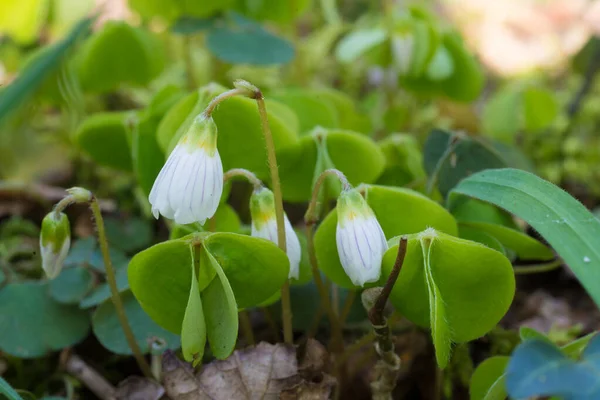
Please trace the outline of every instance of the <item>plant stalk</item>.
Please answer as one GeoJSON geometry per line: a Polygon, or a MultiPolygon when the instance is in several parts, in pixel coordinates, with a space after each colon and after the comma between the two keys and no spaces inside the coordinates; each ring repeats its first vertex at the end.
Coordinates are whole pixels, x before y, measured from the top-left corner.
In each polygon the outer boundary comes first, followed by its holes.
{"type": "Polygon", "coordinates": [[[128,321],[123,304],[121,300],[117,286],[114,269],[110,258],[109,251],[108,242],[105,231],[103,219],[99,205],[95,196],[93,196],[90,202],[90,207],[94,217],[97,230],[100,247],[105,267],[107,280],[111,293],[111,298],[115,308],[120,324],[122,328],[128,344],[140,368],[146,377],[152,378],[152,372],[141,351],[136,341],[128,321]]]}
{"type": "Polygon", "coordinates": [[[240,168],[235,168],[229,170],[225,173],[223,178],[224,182],[225,182],[235,177],[243,177],[247,179],[253,186],[255,191],[264,186],[261,180],[257,178],[255,174],[248,170],[240,168]]]}
{"type": "MultiPolygon", "coordinates": [[[[278,245],[280,249],[287,253],[284,219],[284,213],[281,186],[276,156],[275,146],[270,128],[263,94],[257,87],[245,81],[239,80],[233,83],[238,90],[242,91],[247,96],[254,99],[257,105],[267,152],[267,158],[271,176],[271,183],[274,196],[277,230],[278,245]]],[[[286,280],[281,289],[282,318],[284,335],[284,342],[288,344],[293,344],[293,336],[292,315],[289,284],[289,280],[286,280]]]]}
{"type": "MultiPolygon", "coordinates": [[[[400,241],[397,257],[391,273],[385,285],[380,291],[373,305],[368,312],[368,316],[373,328],[376,338],[375,349],[380,358],[375,367],[375,378],[371,383],[371,387],[373,399],[378,400],[392,400],[392,393],[399,375],[401,362],[399,356],[395,353],[394,344],[392,333],[387,320],[390,315],[387,315],[386,306],[391,291],[398,277],[403,264],[407,249],[407,239],[404,235],[400,241]]],[[[374,288],[363,291],[363,296],[370,291],[374,291],[379,288],[374,288]]]]}
{"type": "Polygon", "coordinates": [[[233,89],[229,90],[218,95],[211,100],[205,109],[202,114],[207,118],[212,116],[212,114],[218,105],[225,100],[238,95],[245,95],[245,90],[238,88],[233,89]]]}

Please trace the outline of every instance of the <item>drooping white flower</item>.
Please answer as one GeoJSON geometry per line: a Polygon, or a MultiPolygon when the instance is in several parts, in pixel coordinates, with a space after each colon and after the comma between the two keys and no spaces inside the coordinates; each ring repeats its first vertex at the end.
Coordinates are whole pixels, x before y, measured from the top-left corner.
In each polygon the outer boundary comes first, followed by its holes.
{"type": "MultiPolygon", "coordinates": [[[[251,197],[250,204],[250,210],[252,219],[251,234],[252,236],[266,239],[278,245],[277,224],[276,219],[274,195],[270,189],[262,188],[254,192],[251,197]]],[[[299,266],[301,258],[301,248],[299,240],[286,214],[284,214],[284,224],[286,236],[286,251],[290,264],[290,268],[288,278],[299,279],[299,266]]]]}
{"type": "Polygon", "coordinates": [[[181,138],[171,153],[155,181],[149,196],[149,201],[152,206],[153,215],[158,219],[159,213],[179,224],[186,224],[198,222],[202,225],[206,220],[214,215],[219,204],[223,189],[223,169],[217,146],[217,128],[212,118],[201,115],[195,118],[187,132],[181,138]]]}
{"type": "Polygon", "coordinates": [[[65,213],[52,211],[44,217],[41,228],[40,239],[40,251],[42,263],[42,267],[49,279],[54,279],[60,272],[70,247],[70,223],[65,213]]]}
{"type": "Polygon", "coordinates": [[[346,273],[354,285],[363,287],[366,282],[376,282],[380,278],[382,257],[388,247],[384,233],[372,210],[356,188],[342,191],[337,201],[337,214],[338,218],[336,234],[337,249],[341,263],[346,273]]]}

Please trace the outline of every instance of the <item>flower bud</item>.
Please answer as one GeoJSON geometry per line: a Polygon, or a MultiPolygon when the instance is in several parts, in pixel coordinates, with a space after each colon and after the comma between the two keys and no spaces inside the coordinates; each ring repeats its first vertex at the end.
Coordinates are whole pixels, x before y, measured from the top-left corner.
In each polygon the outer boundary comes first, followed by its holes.
{"type": "Polygon", "coordinates": [[[336,232],[337,248],[341,263],[346,273],[354,285],[361,286],[368,282],[374,282],[379,279],[381,272],[381,264],[383,255],[388,248],[384,233],[372,210],[357,189],[351,189],[342,192],[337,201],[337,212],[338,220],[336,232]]]}
{"type": "Polygon", "coordinates": [[[84,188],[78,187],[73,187],[71,188],[66,190],[73,198],[77,203],[83,203],[91,201],[92,197],[92,193],[88,190],[84,188]]]}
{"type": "Polygon", "coordinates": [[[42,263],[42,267],[49,279],[54,279],[60,272],[70,247],[70,226],[68,218],[64,213],[52,211],[44,217],[41,228],[40,241],[40,247],[42,263]]]}
{"type": "Polygon", "coordinates": [[[152,207],[152,212],[156,219],[160,214],[182,225],[197,222],[202,225],[215,214],[223,191],[223,172],[221,160],[217,147],[217,127],[212,118],[200,115],[194,119],[187,132],[183,135],[170,155],[155,181],[149,196],[149,201],[152,207]]]}
{"type": "MultiPolygon", "coordinates": [[[[250,209],[252,220],[252,236],[266,239],[278,245],[278,236],[274,196],[272,191],[266,188],[261,188],[253,193],[250,200],[250,209]]],[[[284,214],[284,223],[286,238],[286,251],[290,264],[289,278],[299,279],[299,266],[301,258],[301,249],[299,240],[286,214],[284,214]]]]}

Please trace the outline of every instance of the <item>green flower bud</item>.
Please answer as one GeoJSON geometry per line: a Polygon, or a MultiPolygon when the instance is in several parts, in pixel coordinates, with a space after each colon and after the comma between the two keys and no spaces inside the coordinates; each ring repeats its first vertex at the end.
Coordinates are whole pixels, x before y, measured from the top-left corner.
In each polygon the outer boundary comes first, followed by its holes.
{"type": "Polygon", "coordinates": [[[52,211],[43,218],[40,239],[40,247],[42,262],[42,267],[49,279],[54,279],[60,272],[70,247],[70,225],[67,217],[63,212],[57,213],[52,211]]]}
{"type": "Polygon", "coordinates": [[[84,188],[78,187],[73,187],[71,188],[66,190],[74,199],[76,202],[81,203],[89,202],[92,198],[92,193],[88,190],[84,188]]]}

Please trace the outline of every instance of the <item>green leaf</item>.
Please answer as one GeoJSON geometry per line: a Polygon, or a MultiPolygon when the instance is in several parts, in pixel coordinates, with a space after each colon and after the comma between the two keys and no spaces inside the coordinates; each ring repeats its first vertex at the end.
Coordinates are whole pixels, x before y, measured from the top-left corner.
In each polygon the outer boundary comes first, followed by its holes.
{"type": "Polygon", "coordinates": [[[144,18],[150,18],[158,16],[169,21],[175,20],[177,17],[186,16],[202,18],[211,16],[232,6],[233,0],[190,1],[172,0],[128,0],[128,4],[130,8],[136,11],[144,18]]]}
{"type": "Polygon", "coordinates": [[[193,362],[193,367],[201,363],[207,339],[207,334],[202,302],[196,272],[197,265],[202,269],[202,264],[200,256],[201,249],[197,249],[190,247],[192,254],[193,263],[191,263],[191,283],[188,301],[186,306],[181,328],[181,345],[184,359],[189,362],[193,362]]]}
{"type": "MultiPolygon", "coordinates": [[[[175,333],[179,333],[190,291],[191,272],[189,266],[192,261],[189,250],[189,237],[172,240],[155,245],[135,255],[129,266],[129,282],[131,289],[143,308],[153,320],[166,329],[175,333]]],[[[280,289],[287,278],[289,269],[289,262],[286,254],[270,241],[232,233],[201,233],[205,247],[214,257],[223,269],[234,293],[239,309],[252,307],[264,301],[280,289]]],[[[203,291],[213,280],[215,273],[214,269],[201,268],[198,280],[199,290],[203,291]]]]}
{"type": "Polygon", "coordinates": [[[215,23],[215,18],[200,18],[187,16],[179,17],[171,27],[171,32],[178,34],[185,35],[193,34],[211,29],[215,23]]]}
{"type": "Polygon", "coordinates": [[[216,272],[216,276],[209,285],[201,294],[206,326],[206,331],[212,354],[218,359],[225,359],[230,356],[235,348],[238,332],[238,311],[235,297],[231,287],[221,267],[212,255],[208,252],[204,251],[200,268],[205,267],[213,268],[216,272]]]}
{"type": "Polygon", "coordinates": [[[338,44],[335,53],[338,60],[344,63],[349,63],[354,61],[366,52],[383,43],[388,38],[384,29],[371,29],[369,30],[360,30],[352,32],[344,37],[338,44]]]}
{"type": "MultiPolygon", "coordinates": [[[[190,296],[190,283],[192,279],[190,268],[192,261],[189,248],[189,243],[184,239],[178,239],[157,244],[135,255],[130,262],[128,269],[128,277],[130,288],[144,310],[158,325],[174,333],[180,333],[187,302],[190,296]]],[[[201,269],[198,278],[199,290],[203,290],[214,277],[215,272],[210,269],[201,269]]]]}
{"type": "Polygon", "coordinates": [[[377,181],[378,184],[400,187],[418,180],[425,180],[426,174],[423,168],[423,156],[419,144],[413,135],[395,133],[388,136],[383,140],[379,142],[379,146],[385,156],[386,165],[384,171],[377,181]]]}
{"type": "Polygon", "coordinates": [[[223,269],[235,295],[235,298],[240,309],[252,307],[260,303],[279,290],[288,277],[289,269],[289,261],[286,254],[273,243],[267,240],[231,233],[216,233],[210,235],[204,242],[207,249],[223,269]]]}
{"type": "Polygon", "coordinates": [[[480,243],[485,245],[488,247],[498,251],[506,256],[506,250],[500,241],[495,237],[485,232],[461,223],[459,223],[459,236],[460,238],[480,243]]]}
{"type": "Polygon", "coordinates": [[[79,127],[74,136],[75,141],[84,153],[93,159],[98,164],[124,171],[131,171],[132,167],[131,150],[130,152],[131,131],[128,127],[128,120],[134,116],[131,112],[116,112],[104,113],[95,113],[87,118],[79,127]]]}
{"type": "MultiPolygon", "coordinates": [[[[95,288],[91,293],[81,300],[79,307],[83,309],[91,308],[100,304],[111,297],[111,293],[109,285],[107,283],[103,283],[95,288]]],[[[115,272],[116,278],[116,282],[119,293],[121,293],[129,289],[129,285],[127,277],[127,268],[120,268],[115,272]]]]}
{"type": "Polygon", "coordinates": [[[19,358],[36,358],[41,357],[52,351],[57,351],[75,345],[86,337],[89,329],[89,318],[87,312],[72,306],[63,305],[54,301],[47,295],[48,287],[47,283],[20,283],[7,285],[0,290],[0,349],[4,352],[19,358]]]}
{"type": "MultiPolygon", "coordinates": [[[[374,212],[382,228],[386,238],[390,239],[399,235],[417,233],[431,227],[450,234],[457,234],[457,228],[456,221],[445,209],[435,202],[417,192],[408,189],[387,187],[374,185],[363,185],[366,200],[374,212]],[[411,210],[409,214],[403,210],[411,210]]],[[[338,285],[347,288],[355,288],[345,273],[339,259],[336,241],[337,209],[334,208],[327,216],[319,226],[314,236],[315,250],[319,268],[330,279],[338,285]]]]}
{"type": "Polygon", "coordinates": [[[275,0],[238,0],[236,9],[243,14],[251,18],[258,20],[268,20],[283,23],[291,23],[308,9],[312,2],[309,0],[296,0],[292,2],[275,0]]]}
{"type": "Polygon", "coordinates": [[[442,37],[442,44],[448,51],[453,60],[454,68],[453,74],[449,77],[439,82],[442,92],[449,97],[454,100],[462,102],[469,102],[475,100],[481,92],[484,86],[485,78],[481,67],[472,54],[469,53],[459,35],[454,33],[446,34],[442,37]]]}
{"type": "Polygon", "coordinates": [[[295,89],[289,89],[273,93],[268,97],[287,105],[295,112],[299,119],[300,125],[299,129],[300,133],[304,133],[318,126],[325,128],[339,128],[339,124],[337,112],[334,106],[325,99],[321,99],[313,92],[309,90],[295,89]]]}
{"type": "Polygon", "coordinates": [[[519,229],[517,224],[515,223],[511,214],[489,203],[467,197],[463,197],[460,201],[456,201],[452,210],[452,214],[459,223],[464,222],[482,222],[505,226],[506,227],[514,229],[519,229]]]}
{"type": "Polygon", "coordinates": [[[554,121],[558,114],[559,110],[559,106],[553,92],[547,89],[531,86],[523,92],[523,98],[524,128],[528,131],[539,131],[545,129],[554,121]]]}
{"type": "MultiPolygon", "coordinates": [[[[266,160],[267,156],[259,117],[256,102],[250,98],[234,97],[223,102],[213,113],[213,117],[218,128],[218,148],[225,171],[234,168],[243,168],[253,171],[260,179],[266,179],[270,176],[266,160]]],[[[157,139],[160,147],[168,154],[175,146],[177,141],[185,132],[195,117],[202,112],[211,99],[226,90],[224,87],[212,84],[204,87],[182,99],[169,110],[159,125],[157,132],[157,139]]],[[[281,149],[297,142],[297,133],[289,128],[285,115],[281,113],[282,105],[271,108],[272,102],[267,100],[266,104],[268,117],[276,149],[281,149]]]]}
{"type": "MultiPolygon", "coordinates": [[[[480,172],[462,181],[453,192],[484,200],[503,208],[529,223],[553,247],[569,266],[596,303],[600,306],[600,287],[596,284],[600,279],[600,249],[594,241],[600,236],[600,222],[578,201],[556,186],[528,172],[511,169],[500,169],[480,172]]],[[[452,195],[449,203],[452,207],[452,195]]]]}
{"type": "Polygon", "coordinates": [[[505,385],[505,376],[504,372],[509,361],[510,357],[500,356],[495,356],[487,359],[478,366],[471,377],[470,388],[470,400],[505,400],[507,396],[505,385]]]}
{"type": "Polygon", "coordinates": [[[454,65],[453,60],[448,50],[443,46],[439,46],[434,55],[431,61],[427,67],[426,74],[427,78],[434,81],[438,81],[443,80],[451,76],[454,70],[454,65]]]}
{"type": "Polygon", "coordinates": [[[427,139],[424,149],[424,165],[429,177],[428,187],[436,183],[444,198],[452,188],[462,179],[475,172],[491,168],[500,168],[506,166],[505,162],[493,148],[481,140],[462,134],[454,134],[434,128],[427,139]]]}
{"type": "MultiPolygon", "coordinates": [[[[166,343],[166,348],[175,349],[179,348],[179,336],[169,332],[156,325],[143,310],[130,291],[126,291],[120,295],[130,327],[137,343],[143,353],[147,354],[151,352],[153,342],[158,339],[166,343]]],[[[92,318],[92,325],[94,334],[101,344],[110,351],[116,354],[127,355],[131,355],[132,353],[122,329],[113,302],[107,300],[99,307],[95,311],[92,318]]]]}
{"type": "Polygon", "coordinates": [[[135,251],[148,246],[152,239],[152,229],[150,223],[146,220],[138,218],[131,218],[121,219],[109,217],[104,219],[107,237],[111,246],[127,252],[135,251]]]}
{"type": "MultiPolygon", "coordinates": [[[[316,141],[325,141],[327,153],[333,165],[327,168],[335,167],[344,173],[352,185],[374,182],[384,169],[384,157],[381,151],[373,141],[364,135],[355,132],[339,130],[326,130],[318,129],[313,134],[302,137],[297,145],[281,150],[278,154],[278,161],[280,165],[280,175],[284,200],[295,202],[308,201],[311,197],[318,157],[317,145],[316,141]]],[[[337,193],[329,193],[329,197],[337,196],[337,193]]]]}
{"type": "Polygon", "coordinates": [[[270,65],[287,63],[294,58],[294,48],[290,42],[267,31],[261,25],[232,12],[225,21],[209,31],[207,38],[207,48],[219,59],[226,62],[236,64],[270,65]]]}
{"type": "Polygon", "coordinates": [[[3,379],[5,378],[0,377],[0,394],[4,395],[9,400],[23,400],[21,396],[3,379]]]}
{"type": "Polygon", "coordinates": [[[145,86],[156,77],[164,69],[165,57],[161,42],[148,30],[131,26],[127,23],[118,21],[109,21],[98,31],[87,40],[78,56],[78,72],[83,90],[102,93],[111,91],[123,84],[138,86],[145,86]]]}
{"type": "MultiPolygon", "coordinates": [[[[470,341],[486,334],[497,324],[507,311],[513,298],[515,289],[515,279],[510,261],[501,253],[481,244],[461,239],[439,232],[428,230],[419,234],[409,237],[407,252],[401,273],[391,293],[390,300],[397,310],[408,319],[421,326],[431,326],[438,363],[442,368],[447,364],[452,342],[460,343],[470,341]]],[[[398,251],[398,245],[393,245],[384,255],[382,264],[383,278],[387,277],[392,270],[398,251]]]]}
{"type": "Polygon", "coordinates": [[[508,85],[493,95],[489,101],[484,105],[482,119],[482,123],[485,134],[490,136],[505,143],[513,143],[516,135],[521,127],[521,119],[522,99],[520,85],[508,85]]]}
{"type": "Polygon", "coordinates": [[[4,0],[0,6],[0,34],[7,35],[17,42],[22,45],[30,44],[36,40],[45,21],[49,10],[49,5],[47,1],[43,0],[4,0]]]}
{"type": "Polygon", "coordinates": [[[49,282],[49,295],[57,302],[65,304],[77,304],[92,288],[94,283],[94,279],[90,271],[82,267],[75,267],[77,268],[64,269],[58,276],[58,277],[49,282]]]}
{"type": "Polygon", "coordinates": [[[554,259],[554,254],[552,250],[535,239],[517,230],[500,225],[482,222],[461,222],[460,224],[486,233],[497,239],[503,246],[514,251],[521,260],[533,260],[546,261],[554,259]]]}
{"type": "MultiPolygon", "coordinates": [[[[56,44],[34,63],[27,68],[20,72],[19,76],[9,85],[0,92],[0,123],[6,122],[4,121],[15,109],[21,105],[44,83],[46,78],[56,71],[58,67],[70,50],[76,43],[78,39],[87,34],[94,19],[88,18],[78,23],[64,40],[56,44]]],[[[9,17],[14,18],[8,14],[0,13],[9,17]]]]}

